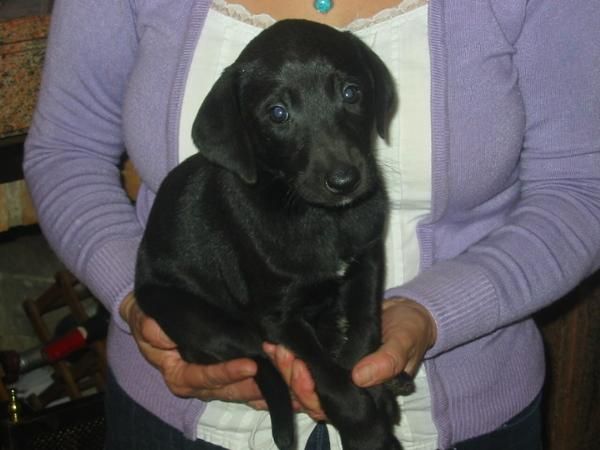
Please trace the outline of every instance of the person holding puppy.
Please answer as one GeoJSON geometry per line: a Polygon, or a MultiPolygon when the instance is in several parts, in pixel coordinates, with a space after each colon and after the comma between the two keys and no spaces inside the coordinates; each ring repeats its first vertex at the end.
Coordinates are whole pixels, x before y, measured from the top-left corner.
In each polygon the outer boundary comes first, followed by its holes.
{"type": "MultiPolygon", "coordinates": [[[[132,293],[136,252],[153,197],[166,173],[196,150],[189,134],[196,111],[212,84],[251,38],[275,21],[290,17],[314,20],[352,31],[384,59],[396,81],[400,102],[387,142],[381,141],[378,149],[390,196],[391,214],[388,227],[382,347],[356,364],[352,376],[358,387],[380,384],[404,371],[414,377],[416,392],[399,400],[403,414],[396,433],[406,449],[541,449],[539,411],[544,372],[543,346],[531,315],[561,297],[600,266],[600,88],[597,69],[600,65],[599,30],[600,5],[593,0],[444,1],[402,0],[308,2],[181,0],[177,2],[117,0],[107,2],[58,0],[55,4],[40,98],[26,146],[25,174],[46,237],[65,263],[113,313],[108,345],[111,377],[107,393],[107,448],[265,449],[272,445],[264,402],[252,378],[257,367],[246,358],[208,366],[186,364],[169,338],[138,307],[132,293]],[[134,206],[121,186],[119,166],[125,148],[143,182],[134,206]]],[[[328,426],[306,365],[284,348],[266,342],[264,347],[289,383],[297,407],[299,448],[341,448],[335,430],[328,426]]]]}

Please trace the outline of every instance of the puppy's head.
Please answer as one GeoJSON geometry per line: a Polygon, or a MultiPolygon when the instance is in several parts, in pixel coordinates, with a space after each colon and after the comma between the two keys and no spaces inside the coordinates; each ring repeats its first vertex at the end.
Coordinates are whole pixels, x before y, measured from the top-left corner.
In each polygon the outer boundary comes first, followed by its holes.
{"type": "Polygon", "coordinates": [[[250,42],[233,65],[227,68],[203,102],[193,126],[192,137],[201,154],[211,161],[235,173],[244,181],[251,184],[262,178],[284,180],[286,188],[296,196],[312,204],[329,207],[346,205],[380,188],[380,178],[373,150],[376,133],[384,137],[395,105],[394,83],[384,64],[367,46],[354,36],[317,23],[301,20],[286,20],[273,25],[250,42]]]}

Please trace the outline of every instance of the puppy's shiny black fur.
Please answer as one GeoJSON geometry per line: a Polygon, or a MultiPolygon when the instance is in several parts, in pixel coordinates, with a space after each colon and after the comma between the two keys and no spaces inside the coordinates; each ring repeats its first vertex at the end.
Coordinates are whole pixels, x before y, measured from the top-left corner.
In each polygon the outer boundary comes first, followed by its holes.
{"type": "Polygon", "coordinates": [[[275,442],[281,450],[294,449],[293,413],[287,385],[262,350],[264,340],[285,345],[308,364],[327,417],[340,432],[345,450],[386,450],[402,448],[392,433],[398,412],[394,396],[385,385],[362,390],[352,383],[350,372],[357,361],[380,346],[380,300],[382,296],[382,235],[386,219],[387,199],[373,149],[377,132],[383,136],[394,107],[394,82],[381,60],[355,36],[316,23],[300,20],[279,21],[256,37],[218,80],[200,108],[191,133],[199,152],[175,168],[165,179],[158,192],[139,251],[135,293],[141,308],[156,320],[177,345],[185,361],[209,363],[243,357],[253,358],[259,367],[256,381],[269,405],[275,442]]]}

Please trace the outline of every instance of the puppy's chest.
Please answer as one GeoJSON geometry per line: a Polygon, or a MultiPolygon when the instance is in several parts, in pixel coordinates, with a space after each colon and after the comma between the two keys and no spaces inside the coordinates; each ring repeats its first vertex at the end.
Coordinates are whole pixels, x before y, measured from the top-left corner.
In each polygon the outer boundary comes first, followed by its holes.
{"type": "Polygon", "coordinates": [[[312,242],[301,245],[283,244],[281,250],[268,255],[256,255],[256,258],[245,258],[244,269],[248,273],[256,272],[250,279],[252,283],[267,289],[275,288],[280,291],[287,291],[296,286],[309,285],[318,285],[322,283],[340,282],[350,276],[350,268],[360,256],[351,251],[343,252],[330,243],[325,244],[317,242],[312,242]],[[257,281],[263,279],[266,283],[257,281]]]}
{"type": "Polygon", "coordinates": [[[304,297],[321,297],[324,292],[328,292],[332,295],[337,286],[353,275],[352,268],[361,257],[359,248],[332,230],[320,229],[320,231],[306,235],[295,233],[291,235],[271,235],[269,244],[252,249],[252,251],[239,253],[241,270],[245,275],[251,302],[255,299],[266,299],[271,298],[273,303],[284,297],[300,299],[304,297]]]}
{"type": "Polygon", "coordinates": [[[329,232],[325,229],[321,229],[309,237],[293,239],[281,243],[282,253],[278,255],[281,259],[272,268],[276,273],[281,271],[289,273],[291,279],[301,279],[317,283],[322,281],[337,280],[342,279],[348,275],[348,270],[353,262],[359,258],[363,250],[362,246],[355,240],[349,239],[337,233],[329,232]]]}
{"type": "Polygon", "coordinates": [[[295,212],[280,210],[256,213],[256,208],[246,208],[250,202],[239,206],[245,219],[240,227],[231,227],[229,231],[239,237],[227,240],[232,246],[238,258],[237,264],[248,286],[248,302],[253,303],[254,299],[274,296],[278,298],[316,286],[342,283],[355,277],[363,257],[382,236],[384,220],[384,211],[378,197],[353,207],[335,211],[311,207],[295,212]]]}

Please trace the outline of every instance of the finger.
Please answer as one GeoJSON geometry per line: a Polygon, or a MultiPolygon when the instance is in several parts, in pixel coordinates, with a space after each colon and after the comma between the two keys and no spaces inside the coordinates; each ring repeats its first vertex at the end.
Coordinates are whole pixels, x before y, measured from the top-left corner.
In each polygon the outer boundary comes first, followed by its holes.
{"type": "Polygon", "coordinates": [[[161,371],[169,389],[176,395],[184,397],[195,397],[205,400],[213,400],[217,399],[227,401],[246,402],[252,400],[260,400],[262,396],[252,376],[255,372],[255,363],[251,360],[240,359],[212,365],[205,365],[189,364],[177,356],[177,352],[168,355],[165,351],[164,359],[162,363],[161,371]]]}
{"type": "Polygon", "coordinates": [[[145,316],[141,319],[140,332],[143,339],[156,348],[167,350],[175,349],[176,345],[164,332],[157,322],[152,318],[145,316]]]}
{"type": "Polygon", "coordinates": [[[327,420],[327,418],[321,406],[319,398],[315,390],[315,383],[306,365],[300,360],[295,360],[293,364],[291,387],[295,395],[295,398],[305,412],[312,418],[317,421],[327,420]]]}
{"type": "Polygon", "coordinates": [[[295,358],[293,354],[283,346],[266,343],[263,348],[266,353],[271,356],[278,369],[292,390],[292,403],[295,411],[303,411],[310,415],[314,420],[325,420],[326,416],[321,407],[319,398],[315,391],[315,387],[313,379],[305,364],[300,360],[295,358]]]}
{"type": "Polygon", "coordinates": [[[227,385],[221,388],[213,389],[204,389],[196,392],[194,397],[200,398],[204,400],[218,400],[230,402],[245,403],[265,401],[264,400],[260,391],[253,378],[249,378],[242,381],[227,385]]]}
{"type": "Polygon", "coordinates": [[[295,413],[296,412],[303,412],[304,410],[304,409],[303,405],[298,402],[295,397],[295,395],[292,395],[292,407],[295,413]]]}
{"type": "Polygon", "coordinates": [[[179,353],[176,349],[170,350],[157,348],[153,345],[142,339],[136,341],[143,357],[153,366],[164,374],[167,370],[166,369],[175,365],[176,364],[184,363],[179,353]]]}
{"type": "Polygon", "coordinates": [[[291,352],[282,345],[277,345],[275,349],[274,358],[274,363],[278,369],[287,384],[289,385],[291,384],[293,363],[296,359],[292,352],[291,352]]]}
{"type": "Polygon", "coordinates": [[[204,365],[188,364],[182,374],[183,379],[187,385],[194,386],[205,389],[217,389],[246,379],[255,376],[257,368],[256,364],[253,360],[246,358],[241,358],[216,364],[204,365]]]}
{"type": "Polygon", "coordinates": [[[252,407],[254,409],[262,411],[267,410],[268,410],[268,406],[265,400],[252,400],[247,402],[248,406],[252,407]]]}
{"type": "Polygon", "coordinates": [[[405,373],[411,378],[414,378],[417,373],[422,362],[424,353],[410,358],[409,359],[403,371],[405,373]]]}
{"type": "Polygon", "coordinates": [[[275,352],[277,347],[277,345],[269,342],[263,342],[263,351],[272,359],[274,359],[275,352]]]}
{"type": "MultiPolygon", "coordinates": [[[[260,410],[269,410],[268,405],[264,399],[260,399],[262,400],[254,400],[248,401],[248,405],[255,409],[260,410]]],[[[294,398],[292,398],[292,407],[295,413],[296,412],[302,412],[304,409],[302,405],[294,398]]]]}
{"type": "Polygon", "coordinates": [[[136,302],[130,302],[127,311],[127,317],[133,334],[135,335],[137,340],[141,339],[149,343],[155,347],[165,349],[173,349],[176,347],[173,341],[164,333],[162,329],[155,320],[147,316],[140,308],[136,302]]]}
{"type": "Polygon", "coordinates": [[[395,340],[390,340],[382,345],[378,350],[359,361],[353,369],[352,374],[352,378],[355,384],[362,387],[368,387],[382,383],[393,378],[406,368],[407,358],[405,349],[395,340]]]}
{"type": "MultiPolygon", "coordinates": [[[[294,357],[291,352],[285,353],[286,351],[285,347],[267,342],[263,343],[263,349],[277,367],[287,384],[290,386],[292,377],[293,368],[292,368],[294,357]],[[276,355],[278,348],[282,348],[279,351],[279,356],[276,355]],[[279,363],[277,362],[279,358],[279,363]]],[[[304,411],[304,407],[296,399],[294,392],[290,390],[293,410],[296,412],[300,412],[304,411]]]]}

